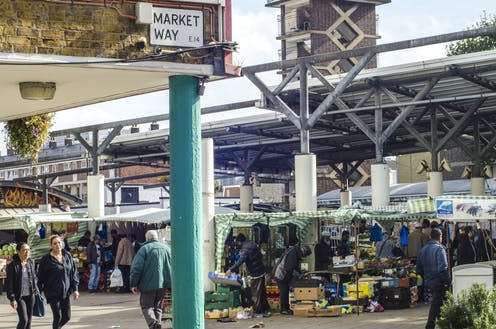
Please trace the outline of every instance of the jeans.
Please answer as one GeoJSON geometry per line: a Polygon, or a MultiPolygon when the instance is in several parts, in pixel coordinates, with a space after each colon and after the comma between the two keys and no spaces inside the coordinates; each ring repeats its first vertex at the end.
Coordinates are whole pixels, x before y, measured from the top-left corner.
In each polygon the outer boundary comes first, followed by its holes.
{"type": "Polygon", "coordinates": [[[435,327],[436,320],[439,315],[441,306],[443,305],[445,299],[445,295],[447,291],[447,287],[441,286],[432,289],[433,297],[430,308],[428,318],[425,329],[434,329],[435,327]]]}
{"type": "Polygon", "coordinates": [[[98,264],[91,264],[90,274],[90,278],[88,284],[88,289],[91,290],[97,290],[99,287],[100,267],[100,265],[98,264]]]}
{"type": "Polygon", "coordinates": [[[166,289],[159,289],[146,292],[141,292],[140,297],[140,304],[145,320],[147,324],[149,329],[160,328],[161,323],[162,311],[162,305],[164,297],[165,297],[166,289]]]}
{"type": "Polygon", "coordinates": [[[280,311],[286,311],[290,310],[289,300],[289,296],[290,282],[281,280],[279,281],[278,279],[277,283],[279,288],[280,294],[280,311]]]}
{"type": "Polygon", "coordinates": [[[33,307],[34,299],[32,295],[28,296],[25,296],[21,297],[21,299],[17,301],[17,308],[16,310],[18,314],[19,320],[16,329],[30,329],[31,327],[31,323],[33,307]]]}
{"type": "Polygon", "coordinates": [[[68,322],[69,322],[71,314],[71,308],[70,295],[67,298],[49,303],[52,310],[53,318],[52,329],[59,329],[68,322]]]}

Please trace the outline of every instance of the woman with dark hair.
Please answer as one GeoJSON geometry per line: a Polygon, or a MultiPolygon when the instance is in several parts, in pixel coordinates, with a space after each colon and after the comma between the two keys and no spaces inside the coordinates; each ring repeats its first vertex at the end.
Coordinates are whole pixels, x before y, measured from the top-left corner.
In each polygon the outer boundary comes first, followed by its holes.
{"type": "Polygon", "coordinates": [[[17,253],[13,258],[12,262],[7,267],[7,297],[10,301],[10,306],[18,312],[19,321],[16,328],[19,329],[30,329],[34,302],[34,296],[37,291],[37,284],[34,261],[29,258],[30,248],[28,244],[23,241],[16,246],[17,253]]]}
{"type": "Polygon", "coordinates": [[[63,249],[62,244],[62,239],[58,236],[50,236],[51,251],[41,259],[39,267],[38,278],[38,286],[40,290],[44,292],[45,297],[53,312],[53,321],[52,328],[57,329],[61,328],[70,320],[71,312],[71,306],[70,295],[72,294],[75,299],[79,298],[78,286],[79,282],[78,273],[70,253],[63,249]]]}

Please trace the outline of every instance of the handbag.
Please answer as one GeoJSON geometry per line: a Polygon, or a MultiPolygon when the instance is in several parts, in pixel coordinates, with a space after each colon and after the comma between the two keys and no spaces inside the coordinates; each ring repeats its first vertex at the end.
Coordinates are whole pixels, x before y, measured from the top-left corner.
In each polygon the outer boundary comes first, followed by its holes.
{"type": "Polygon", "coordinates": [[[44,317],[45,315],[45,311],[44,304],[45,300],[43,296],[41,294],[37,293],[34,296],[33,311],[32,315],[38,317],[44,317]]]}

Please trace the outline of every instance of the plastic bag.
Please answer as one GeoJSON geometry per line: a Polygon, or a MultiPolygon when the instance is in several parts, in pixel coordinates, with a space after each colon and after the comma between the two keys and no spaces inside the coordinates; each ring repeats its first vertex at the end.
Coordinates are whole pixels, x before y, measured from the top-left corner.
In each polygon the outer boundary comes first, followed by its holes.
{"type": "Polygon", "coordinates": [[[110,287],[122,287],[123,285],[123,278],[120,269],[116,268],[115,268],[112,273],[110,277],[110,287]]]}

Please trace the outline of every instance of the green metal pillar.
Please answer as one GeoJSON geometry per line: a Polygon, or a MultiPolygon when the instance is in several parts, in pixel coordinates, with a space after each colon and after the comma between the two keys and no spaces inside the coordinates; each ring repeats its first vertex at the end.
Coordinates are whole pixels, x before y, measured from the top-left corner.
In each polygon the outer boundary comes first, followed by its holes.
{"type": "Polygon", "coordinates": [[[175,329],[204,329],[204,308],[202,254],[202,243],[201,166],[201,112],[198,91],[198,78],[191,76],[172,76],[169,81],[170,85],[169,95],[170,103],[170,187],[172,255],[172,283],[173,321],[175,329]]]}

